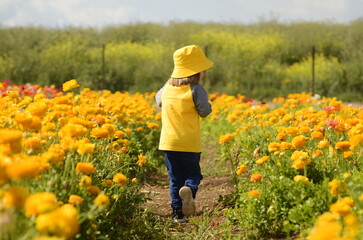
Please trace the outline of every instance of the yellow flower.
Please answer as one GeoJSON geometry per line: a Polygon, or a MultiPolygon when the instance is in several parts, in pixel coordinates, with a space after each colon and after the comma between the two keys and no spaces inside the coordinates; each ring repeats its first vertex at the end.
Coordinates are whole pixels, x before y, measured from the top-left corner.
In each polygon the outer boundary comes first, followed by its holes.
{"type": "Polygon", "coordinates": [[[56,208],[58,205],[56,201],[56,197],[53,193],[47,192],[38,192],[40,193],[36,193],[32,194],[26,199],[24,207],[26,216],[32,216],[47,212],[56,208]]]}
{"type": "Polygon", "coordinates": [[[120,138],[118,139],[123,139],[121,138],[125,137],[125,133],[121,131],[119,131],[119,130],[115,132],[115,137],[120,138]]]}
{"type": "Polygon", "coordinates": [[[39,215],[36,219],[36,227],[38,231],[42,234],[46,234],[55,235],[59,237],[71,238],[75,236],[79,232],[80,224],[78,218],[79,218],[77,209],[73,205],[69,204],[65,204],[51,212],[39,215]]]}
{"type": "Polygon", "coordinates": [[[78,163],[77,163],[76,167],[76,171],[81,173],[84,174],[93,174],[95,172],[95,168],[93,164],[92,163],[80,162],[78,163]]]}
{"type": "Polygon", "coordinates": [[[240,167],[239,165],[236,171],[236,173],[239,177],[240,176],[247,170],[247,166],[245,164],[241,164],[240,167]]]}
{"type": "Polygon", "coordinates": [[[6,172],[9,178],[13,179],[17,179],[32,178],[38,176],[42,170],[46,168],[46,166],[33,159],[24,159],[11,164],[7,167],[6,172]]]}
{"type": "Polygon", "coordinates": [[[138,158],[137,165],[141,167],[147,162],[147,161],[145,156],[141,154],[141,155],[138,156],[138,158]]]}
{"type": "Polygon", "coordinates": [[[349,197],[345,197],[345,198],[339,200],[335,203],[330,206],[330,211],[333,213],[335,213],[341,216],[344,216],[350,213],[351,213],[351,209],[354,205],[354,201],[350,198],[349,197]]]}
{"type": "Polygon", "coordinates": [[[287,142],[283,142],[280,144],[280,148],[284,150],[289,150],[293,149],[293,145],[291,143],[287,142]]]}
{"type": "Polygon", "coordinates": [[[78,87],[80,86],[76,80],[77,79],[72,79],[64,83],[63,84],[63,91],[65,91],[65,92],[78,87]]]}
{"type": "Polygon", "coordinates": [[[327,140],[323,140],[319,142],[317,147],[320,148],[325,148],[329,146],[329,142],[327,140]]]}
{"type": "Polygon", "coordinates": [[[287,134],[282,132],[280,133],[278,133],[277,137],[276,135],[276,140],[279,141],[285,141],[287,137],[287,134]]]}
{"type": "Polygon", "coordinates": [[[124,131],[129,135],[131,135],[132,131],[132,129],[128,128],[127,127],[124,131]]]}
{"type": "Polygon", "coordinates": [[[250,198],[259,196],[260,194],[260,192],[256,190],[251,190],[248,194],[248,195],[250,198]]]}
{"type": "Polygon", "coordinates": [[[292,139],[292,142],[291,142],[294,147],[294,148],[298,149],[302,149],[307,143],[307,138],[305,136],[299,135],[301,136],[297,136],[292,139]]]}
{"type": "Polygon", "coordinates": [[[68,137],[72,137],[79,138],[84,136],[87,132],[87,127],[86,129],[83,125],[71,123],[68,123],[60,129],[59,134],[59,136],[63,138],[68,137]]]}
{"type": "Polygon", "coordinates": [[[276,142],[270,142],[268,146],[268,151],[271,152],[275,152],[280,150],[280,144],[276,142]]]}
{"type": "Polygon", "coordinates": [[[94,201],[95,205],[100,206],[108,206],[110,202],[109,197],[106,195],[102,193],[100,194],[96,197],[94,201]]]}
{"type": "Polygon", "coordinates": [[[338,195],[346,190],[347,186],[345,182],[341,180],[335,179],[333,179],[329,184],[330,190],[330,194],[332,194],[334,196],[338,196],[338,195]]]}
{"type": "Polygon", "coordinates": [[[221,144],[226,143],[233,139],[234,137],[234,135],[232,134],[228,134],[221,136],[219,139],[219,143],[221,144]]]}
{"type": "Polygon", "coordinates": [[[256,164],[260,165],[265,162],[269,160],[271,158],[268,156],[263,156],[263,157],[257,160],[256,159],[256,164]]]}
{"type": "Polygon", "coordinates": [[[80,180],[79,183],[80,186],[88,187],[91,186],[92,182],[92,180],[89,176],[83,175],[80,180]]]}
{"type": "Polygon", "coordinates": [[[95,145],[91,143],[88,139],[89,138],[86,138],[79,141],[78,140],[77,149],[77,153],[81,154],[79,155],[88,154],[92,154],[94,152],[95,146],[95,145]]]}
{"type": "Polygon", "coordinates": [[[343,142],[338,142],[335,144],[335,148],[339,150],[343,150],[344,151],[349,150],[349,149],[351,145],[349,141],[341,141],[343,142]]]}
{"type": "Polygon", "coordinates": [[[22,126],[24,130],[26,130],[30,129],[31,126],[33,121],[33,117],[30,113],[26,112],[17,112],[14,117],[14,121],[22,126]]]}
{"type": "Polygon", "coordinates": [[[26,151],[30,150],[37,151],[41,150],[42,146],[41,142],[41,138],[39,136],[35,136],[23,140],[23,145],[26,151]]]}
{"type": "Polygon", "coordinates": [[[117,183],[121,186],[125,186],[127,182],[127,180],[126,176],[121,173],[119,173],[115,175],[114,174],[113,181],[117,183]]]}
{"type": "Polygon", "coordinates": [[[355,154],[351,151],[344,151],[343,154],[343,158],[348,158],[354,155],[355,154]]]}
{"type": "Polygon", "coordinates": [[[148,128],[153,129],[159,129],[160,128],[159,124],[150,122],[148,122],[147,125],[148,128]]]}
{"type": "Polygon", "coordinates": [[[347,178],[351,177],[351,173],[347,172],[346,171],[343,175],[343,177],[347,179],[347,178]]]}
{"type": "Polygon", "coordinates": [[[30,104],[29,105],[26,109],[27,111],[31,113],[31,115],[36,116],[41,118],[44,117],[44,116],[48,110],[48,105],[46,103],[42,102],[34,102],[30,104]]]}
{"type": "Polygon", "coordinates": [[[25,188],[18,186],[11,186],[5,193],[3,199],[3,205],[6,207],[13,207],[17,209],[22,209],[24,205],[25,201],[29,194],[29,193],[25,188]]]}
{"type": "Polygon", "coordinates": [[[311,133],[311,136],[313,139],[322,140],[324,136],[321,132],[317,131],[315,131],[311,133]]]}
{"type": "Polygon", "coordinates": [[[80,204],[78,205],[82,204],[83,200],[83,198],[77,195],[70,195],[69,198],[68,203],[73,205],[80,204]]]}
{"type": "Polygon", "coordinates": [[[93,128],[91,132],[91,136],[95,138],[108,138],[109,135],[109,131],[107,129],[96,127],[98,128],[93,128]]]}
{"type": "Polygon", "coordinates": [[[94,196],[98,195],[100,191],[100,188],[96,186],[92,185],[87,188],[87,189],[90,194],[94,196]]]}
{"type": "Polygon", "coordinates": [[[337,239],[342,228],[340,224],[339,223],[338,215],[330,212],[326,212],[320,216],[319,217],[317,222],[311,232],[308,238],[310,240],[337,239]]]}
{"type": "Polygon", "coordinates": [[[294,181],[297,182],[301,181],[305,183],[308,183],[309,182],[309,178],[306,177],[301,175],[297,175],[294,177],[294,181]]]}
{"type": "Polygon", "coordinates": [[[108,137],[113,137],[117,130],[117,127],[115,125],[111,124],[105,124],[100,128],[105,129],[108,131],[108,137]]]}
{"type": "Polygon", "coordinates": [[[132,178],[131,182],[132,180],[132,183],[137,183],[138,181],[138,179],[136,178],[132,178]]]}
{"type": "Polygon", "coordinates": [[[108,179],[104,180],[103,180],[101,184],[103,185],[101,186],[109,187],[113,186],[113,181],[108,179]]]}
{"type": "Polygon", "coordinates": [[[324,153],[320,150],[317,150],[313,152],[312,155],[314,157],[322,156],[323,154],[324,153]]]}
{"type": "Polygon", "coordinates": [[[143,131],[143,127],[139,127],[135,130],[138,132],[139,132],[143,131]]]}
{"type": "Polygon", "coordinates": [[[66,240],[62,237],[55,237],[45,236],[41,236],[39,237],[34,238],[31,240],[66,240]]]}
{"type": "Polygon", "coordinates": [[[311,163],[311,160],[306,152],[302,151],[295,151],[291,156],[290,158],[293,160],[293,165],[292,167],[296,169],[302,169],[311,163]]]}

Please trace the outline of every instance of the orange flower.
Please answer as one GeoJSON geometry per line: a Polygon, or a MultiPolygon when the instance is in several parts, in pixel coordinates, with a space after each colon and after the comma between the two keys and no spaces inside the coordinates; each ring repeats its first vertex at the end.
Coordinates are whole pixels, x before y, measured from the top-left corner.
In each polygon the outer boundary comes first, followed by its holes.
{"type": "Polygon", "coordinates": [[[74,205],[78,204],[78,205],[82,204],[83,200],[83,198],[77,195],[70,195],[69,198],[68,203],[74,205]]]}
{"type": "Polygon", "coordinates": [[[292,167],[296,169],[302,169],[311,163],[311,159],[310,159],[308,154],[306,152],[300,151],[295,151],[291,156],[290,158],[293,160],[293,164],[292,167]]]}
{"type": "Polygon", "coordinates": [[[93,164],[92,163],[80,162],[78,163],[77,163],[76,167],[76,171],[81,173],[84,174],[93,174],[95,172],[95,168],[93,164]]]}
{"type": "Polygon", "coordinates": [[[146,157],[144,155],[140,154],[138,157],[137,165],[141,167],[147,162],[146,157]]]}
{"type": "Polygon", "coordinates": [[[85,175],[84,175],[80,178],[79,185],[82,186],[87,187],[91,186],[92,180],[89,176],[85,175]]]}
{"type": "Polygon", "coordinates": [[[322,140],[324,136],[321,132],[317,131],[315,131],[311,133],[311,136],[313,139],[322,140]]]}
{"type": "Polygon", "coordinates": [[[86,129],[83,125],[71,123],[68,123],[60,129],[59,134],[62,138],[67,137],[74,137],[78,138],[84,136],[87,132],[87,127],[86,129]]]}
{"type": "Polygon", "coordinates": [[[58,207],[58,205],[56,201],[56,197],[53,193],[47,192],[38,192],[40,193],[36,193],[32,194],[26,199],[24,207],[26,216],[31,216],[38,215],[45,212],[52,210],[58,207]]]}
{"type": "Polygon", "coordinates": [[[39,215],[36,219],[36,227],[38,231],[42,234],[46,234],[55,235],[59,237],[70,238],[74,237],[79,231],[80,226],[78,212],[74,206],[70,204],[66,204],[58,208],[51,212],[39,215]]]}
{"type": "Polygon", "coordinates": [[[219,143],[221,144],[226,143],[233,139],[234,137],[234,135],[232,134],[228,134],[221,136],[219,139],[219,143]]]}
{"type": "Polygon", "coordinates": [[[291,142],[294,147],[294,148],[298,149],[302,149],[307,143],[307,138],[305,136],[299,135],[301,136],[297,136],[292,139],[292,142],[291,142]]]}
{"type": "Polygon", "coordinates": [[[256,159],[256,164],[260,165],[269,160],[271,158],[268,156],[263,156],[263,157],[257,160],[256,159]]]}
{"type": "Polygon", "coordinates": [[[36,151],[41,150],[42,145],[41,142],[41,138],[37,136],[35,136],[23,140],[23,143],[25,150],[30,151],[28,150],[36,151]]]}
{"type": "Polygon", "coordinates": [[[91,136],[95,138],[107,138],[109,135],[109,131],[107,129],[96,127],[98,128],[93,128],[91,132],[91,136]]]}
{"type": "Polygon", "coordinates": [[[287,142],[283,142],[280,144],[280,148],[284,150],[289,150],[293,149],[293,145],[291,143],[287,142]]]}
{"type": "Polygon", "coordinates": [[[325,148],[329,146],[329,142],[327,140],[323,140],[319,142],[317,147],[320,148],[325,148]]]}
{"type": "Polygon", "coordinates": [[[341,180],[337,179],[333,179],[329,184],[330,190],[330,194],[334,196],[338,196],[338,195],[346,190],[347,186],[345,182],[341,180]]]}
{"type": "Polygon", "coordinates": [[[269,143],[268,147],[268,151],[271,152],[275,152],[280,150],[280,144],[276,142],[272,142],[270,143],[269,143]]]}
{"type": "Polygon", "coordinates": [[[127,180],[126,176],[121,173],[119,173],[115,175],[114,174],[113,181],[117,183],[121,186],[125,186],[127,182],[127,180]]]}
{"type": "Polygon", "coordinates": [[[312,155],[314,157],[322,156],[323,154],[324,153],[320,150],[317,150],[313,152],[312,155]]]}
{"type": "Polygon", "coordinates": [[[90,194],[94,196],[98,195],[100,191],[100,188],[96,186],[92,185],[87,188],[87,189],[90,194]]]}
{"type": "Polygon", "coordinates": [[[236,173],[239,177],[240,176],[247,170],[247,166],[243,164],[242,164],[237,168],[236,173]]]}
{"type": "Polygon", "coordinates": [[[103,185],[101,186],[109,187],[113,186],[113,181],[108,179],[104,180],[103,180],[101,184],[103,185]]]}
{"type": "Polygon", "coordinates": [[[280,133],[278,133],[277,137],[276,135],[276,140],[279,141],[285,141],[287,137],[287,134],[282,132],[280,133]]]}
{"type": "Polygon", "coordinates": [[[22,209],[24,205],[25,201],[29,194],[29,193],[25,188],[18,186],[11,186],[5,193],[3,199],[3,205],[6,207],[13,207],[17,209],[22,209]]]}
{"type": "Polygon", "coordinates": [[[100,206],[108,206],[110,202],[109,197],[106,195],[102,193],[100,194],[96,197],[94,201],[95,205],[100,206]]]}
{"type": "Polygon", "coordinates": [[[335,145],[335,147],[336,149],[344,151],[349,150],[349,149],[351,145],[349,141],[340,141],[342,142],[337,142],[335,145]]]}
{"type": "Polygon", "coordinates": [[[125,137],[125,133],[121,131],[116,131],[115,133],[115,137],[120,138],[118,139],[123,139],[121,138],[125,137]]]}
{"type": "Polygon", "coordinates": [[[294,181],[297,182],[301,181],[305,183],[308,183],[309,182],[309,178],[306,177],[301,175],[297,175],[294,177],[294,181]]]}
{"type": "Polygon", "coordinates": [[[148,124],[147,122],[147,127],[151,129],[159,129],[160,128],[159,124],[149,122],[148,124]]]}
{"type": "Polygon", "coordinates": [[[46,103],[42,102],[34,102],[30,104],[29,105],[26,110],[30,112],[31,114],[31,115],[39,117],[44,117],[44,116],[48,110],[48,105],[46,103]]]}
{"type": "Polygon", "coordinates": [[[65,92],[71,90],[80,86],[76,80],[77,79],[72,79],[64,83],[63,84],[63,91],[65,92]]]}
{"type": "Polygon", "coordinates": [[[35,160],[30,158],[13,163],[7,167],[6,172],[9,178],[14,179],[21,179],[30,177],[31,178],[38,176],[43,169],[45,169],[46,166],[35,160]]]}
{"type": "Polygon", "coordinates": [[[344,151],[343,154],[343,158],[348,158],[354,155],[355,154],[351,151],[344,151]]]}
{"type": "Polygon", "coordinates": [[[262,175],[258,173],[254,173],[256,174],[252,174],[250,178],[250,181],[255,182],[261,181],[262,177],[262,175]]]}
{"type": "Polygon", "coordinates": [[[256,190],[251,190],[248,194],[248,195],[250,198],[259,196],[260,194],[260,192],[256,190]]]}

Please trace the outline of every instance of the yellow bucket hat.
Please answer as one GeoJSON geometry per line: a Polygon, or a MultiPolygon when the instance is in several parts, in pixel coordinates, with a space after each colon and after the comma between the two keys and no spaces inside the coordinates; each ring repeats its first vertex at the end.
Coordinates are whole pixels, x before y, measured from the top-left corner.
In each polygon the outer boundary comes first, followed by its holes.
{"type": "Polygon", "coordinates": [[[215,64],[209,60],[205,55],[203,51],[200,46],[196,45],[190,45],[176,50],[173,55],[174,63],[174,69],[171,75],[172,78],[184,78],[204,71],[208,69],[215,64]]]}

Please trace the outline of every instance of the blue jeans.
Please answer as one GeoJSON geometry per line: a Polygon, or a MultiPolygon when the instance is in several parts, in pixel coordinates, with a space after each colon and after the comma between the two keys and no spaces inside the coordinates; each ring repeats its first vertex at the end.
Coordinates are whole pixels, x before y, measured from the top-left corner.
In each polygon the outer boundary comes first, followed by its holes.
{"type": "Polygon", "coordinates": [[[195,198],[198,190],[198,186],[203,177],[201,173],[201,169],[199,164],[200,158],[201,153],[184,152],[170,151],[165,151],[164,154],[168,173],[170,182],[171,207],[176,210],[182,209],[182,202],[179,193],[180,188],[184,186],[184,185],[190,187],[192,191],[193,198],[195,198]]]}

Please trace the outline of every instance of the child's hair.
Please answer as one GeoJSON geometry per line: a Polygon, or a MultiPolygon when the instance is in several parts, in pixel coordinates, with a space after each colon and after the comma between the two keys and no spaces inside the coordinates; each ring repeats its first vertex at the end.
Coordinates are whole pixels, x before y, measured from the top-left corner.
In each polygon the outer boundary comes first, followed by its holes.
{"type": "Polygon", "coordinates": [[[200,80],[200,73],[198,73],[191,76],[183,78],[170,78],[167,83],[173,86],[178,86],[192,84],[198,84],[200,80]]]}

